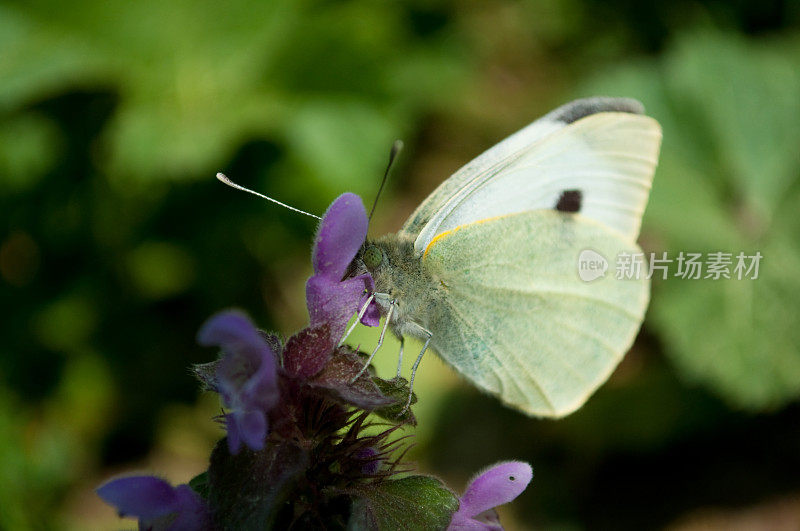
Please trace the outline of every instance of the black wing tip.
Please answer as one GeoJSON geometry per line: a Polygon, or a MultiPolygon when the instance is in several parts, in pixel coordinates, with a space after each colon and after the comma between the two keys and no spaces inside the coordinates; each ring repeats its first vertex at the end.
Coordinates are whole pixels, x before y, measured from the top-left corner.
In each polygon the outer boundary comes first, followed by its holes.
{"type": "Polygon", "coordinates": [[[582,192],[579,190],[563,190],[555,206],[555,210],[560,212],[571,213],[579,212],[582,204],[582,192]]]}
{"type": "Polygon", "coordinates": [[[622,112],[634,114],[644,114],[644,106],[637,100],[630,98],[600,97],[593,97],[575,100],[560,107],[548,114],[548,118],[555,121],[560,121],[566,124],[570,124],[580,119],[590,115],[602,112],[622,112]]]}

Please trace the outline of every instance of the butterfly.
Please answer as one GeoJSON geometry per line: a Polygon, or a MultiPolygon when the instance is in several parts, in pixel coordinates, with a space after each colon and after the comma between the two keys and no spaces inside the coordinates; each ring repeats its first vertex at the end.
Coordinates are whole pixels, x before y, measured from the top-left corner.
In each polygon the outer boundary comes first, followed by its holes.
{"type": "Polygon", "coordinates": [[[577,410],[614,370],[635,339],[649,301],[649,281],[644,273],[626,279],[607,272],[607,264],[619,256],[641,256],[636,243],[659,155],[662,131],[655,119],[645,116],[642,104],[632,99],[599,97],[577,100],[558,108],[493,147],[457,171],[423,201],[398,232],[367,241],[356,258],[358,269],[370,272],[376,286],[370,298],[379,304],[387,327],[402,340],[408,335],[425,341],[412,369],[411,384],[423,354],[430,348],[461,375],[482,390],[498,397],[504,403],[531,416],[560,417],[577,410]],[[582,254],[605,264],[589,277],[581,276],[582,254]]]}

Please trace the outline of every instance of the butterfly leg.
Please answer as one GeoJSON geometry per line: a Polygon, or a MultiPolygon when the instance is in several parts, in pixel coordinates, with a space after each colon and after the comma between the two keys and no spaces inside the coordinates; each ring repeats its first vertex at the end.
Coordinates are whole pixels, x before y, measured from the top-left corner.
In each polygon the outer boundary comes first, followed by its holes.
{"type": "Polygon", "coordinates": [[[361,308],[355,321],[346,332],[340,341],[338,346],[341,346],[350,334],[354,329],[356,325],[360,322],[367,310],[370,304],[375,297],[374,293],[370,294],[362,308],[361,308]]]}
{"type": "Polygon", "coordinates": [[[428,347],[433,335],[430,331],[420,326],[419,329],[421,333],[427,336],[422,349],[419,354],[412,367],[409,385],[409,394],[405,405],[400,413],[400,417],[407,411],[410,406],[413,394],[413,386],[416,372],[424,354],[428,347]]]}
{"type": "Polygon", "coordinates": [[[402,363],[403,354],[404,350],[404,336],[399,335],[400,346],[398,359],[398,363],[396,376],[398,379],[401,375],[402,363]]]}
{"type": "Polygon", "coordinates": [[[392,298],[389,302],[390,305],[385,322],[380,334],[378,342],[367,361],[358,373],[351,379],[350,383],[354,382],[367,370],[378,350],[379,350],[383,343],[386,331],[390,322],[396,306],[396,300],[392,298]]]}

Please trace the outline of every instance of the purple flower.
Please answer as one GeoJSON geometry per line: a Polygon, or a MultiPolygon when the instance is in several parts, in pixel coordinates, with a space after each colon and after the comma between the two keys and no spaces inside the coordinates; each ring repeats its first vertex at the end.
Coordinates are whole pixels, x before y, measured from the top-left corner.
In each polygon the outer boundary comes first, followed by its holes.
{"type": "Polygon", "coordinates": [[[268,427],[267,413],[278,402],[279,392],[277,381],[277,359],[271,348],[245,315],[236,311],[224,311],[210,318],[203,326],[198,335],[198,342],[205,346],[217,345],[222,349],[223,354],[215,373],[218,389],[229,412],[225,416],[229,450],[234,454],[238,452],[242,442],[252,450],[262,450],[268,427]]]}
{"type": "Polygon", "coordinates": [[[372,447],[367,446],[361,448],[355,452],[353,456],[355,459],[363,462],[361,469],[362,473],[366,475],[373,475],[377,473],[380,468],[382,463],[382,459],[377,450],[372,447]]]}
{"type": "MultiPolygon", "coordinates": [[[[366,239],[368,224],[366,212],[360,198],[353,193],[345,193],[333,202],[321,220],[315,240],[312,256],[314,274],[306,283],[306,295],[311,327],[315,327],[327,322],[331,328],[331,336],[338,341],[345,329],[347,323],[354,313],[361,309],[367,298],[365,290],[371,292],[374,287],[372,277],[367,273],[349,278],[344,278],[351,263],[366,239]]],[[[377,326],[380,316],[377,304],[373,301],[362,319],[362,323],[372,326],[377,326]]]]}
{"type": "Polygon", "coordinates": [[[511,501],[524,491],[532,478],[533,472],[529,464],[517,461],[510,461],[497,464],[480,473],[470,482],[460,500],[459,510],[453,515],[448,531],[472,529],[489,530],[502,530],[494,508],[511,501]]]}
{"type": "Polygon", "coordinates": [[[159,478],[151,476],[130,476],[113,479],[100,486],[96,492],[105,502],[116,507],[121,516],[129,516],[139,518],[140,529],[164,531],[187,531],[208,529],[210,525],[209,513],[204,501],[192,488],[185,484],[173,487],[167,482],[159,478]]]}

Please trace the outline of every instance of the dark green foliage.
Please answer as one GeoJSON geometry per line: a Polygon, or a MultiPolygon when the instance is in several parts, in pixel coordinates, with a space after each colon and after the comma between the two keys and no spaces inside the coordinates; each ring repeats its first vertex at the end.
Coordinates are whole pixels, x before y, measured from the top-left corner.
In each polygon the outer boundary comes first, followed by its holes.
{"type": "Polygon", "coordinates": [[[800,311],[800,234],[796,207],[800,196],[800,97],[800,70],[796,69],[800,48],[795,40],[756,43],[714,32],[683,34],[657,63],[633,65],[605,74],[584,90],[636,95],[664,128],[662,155],[644,222],[643,246],[646,251],[667,251],[674,259],[680,251],[705,253],[721,251],[732,253],[734,264],[738,253],[763,255],[757,280],[720,279],[712,280],[656,279],[647,325],[659,335],[671,360],[688,380],[708,385],[734,406],[755,411],[779,408],[800,396],[800,330],[795,324],[800,311]]]}
{"type": "MultiPolygon", "coordinates": [[[[782,470],[798,469],[789,442],[796,433],[798,291],[797,82],[799,3],[783,1],[682,1],[653,5],[626,1],[412,2],[107,2],[5,1],[0,7],[0,318],[0,470],[0,527],[12,529],[96,528],[73,501],[91,481],[151,453],[164,405],[195,403],[198,390],[185,368],[208,357],[187,341],[211,312],[233,304],[244,308],[266,327],[303,322],[304,308],[283,303],[300,293],[315,222],[225,189],[212,178],[220,170],[245,185],[317,214],[345,189],[371,198],[384,168],[386,151],[396,137],[407,144],[379,207],[374,228],[395,229],[421,199],[459,165],[542,113],[579,95],[610,94],[640,98],[665,127],[664,147],[642,234],[644,250],[764,250],[763,284],[656,282],[644,335],[628,365],[577,417],[558,424],[533,422],[465,389],[435,407],[441,418],[429,431],[444,437],[417,448],[425,469],[462,479],[490,461],[516,454],[537,464],[538,485],[520,501],[528,517],[571,526],[622,527],[631,503],[649,518],[657,507],[664,524],[697,507],[746,505],[800,489],[782,470]],[[651,469],[681,471],[650,490],[651,469]],[[734,495],[709,479],[719,476],[743,485],[734,495]],[[701,449],[687,465],[685,449],[701,449]],[[730,416],[732,408],[747,408],[751,414],[730,416]],[[705,387],[724,398],[725,405],[706,394],[705,387]]],[[[360,379],[349,396],[324,370],[316,376],[320,394],[356,402],[375,400],[375,390],[360,379]]],[[[445,371],[427,358],[420,371],[445,371]]]]}
{"type": "Polygon", "coordinates": [[[361,495],[355,501],[348,529],[358,530],[399,529],[418,530],[441,529],[447,526],[454,511],[458,509],[458,498],[437,479],[425,476],[411,476],[400,479],[386,480],[375,486],[363,487],[353,489],[361,495]]]}

